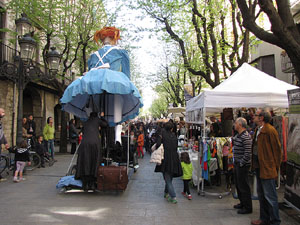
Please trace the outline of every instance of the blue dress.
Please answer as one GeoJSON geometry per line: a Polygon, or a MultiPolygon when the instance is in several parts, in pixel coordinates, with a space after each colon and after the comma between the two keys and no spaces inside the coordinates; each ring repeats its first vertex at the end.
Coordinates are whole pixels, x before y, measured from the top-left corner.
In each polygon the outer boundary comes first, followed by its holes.
{"type": "Polygon", "coordinates": [[[88,61],[88,65],[89,71],[83,76],[78,78],[69,85],[65,91],[61,100],[63,110],[73,114],[78,117],[83,119],[87,119],[92,111],[100,112],[104,111],[105,119],[109,122],[109,126],[113,126],[117,125],[114,121],[114,96],[117,94],[122,96],[123,105],[122,110],[122,120],[118,124],[136,117],[139,113],[139,109],[143,106],[142,99],[138,90],[130,80],[130,65],[127,51],[115,46],[107,45],[91,55],[88,61]]]}

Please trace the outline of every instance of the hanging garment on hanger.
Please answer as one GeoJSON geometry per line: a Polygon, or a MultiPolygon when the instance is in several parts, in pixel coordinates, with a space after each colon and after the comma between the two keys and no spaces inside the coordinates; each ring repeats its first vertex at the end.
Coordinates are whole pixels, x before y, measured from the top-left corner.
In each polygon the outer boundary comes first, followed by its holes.
{"type": "Polygon", "coordinates": [[[208,163],[209,163],[208,159],[209,159],[208,155],[210,155],[209,152],[210,152],[208,144],[206,142],[202,142],[203,148],[203,154],[201,166],[202,168],[202,177],[207,180],[209,179],[208,172],[209,167],[208,163]]]}

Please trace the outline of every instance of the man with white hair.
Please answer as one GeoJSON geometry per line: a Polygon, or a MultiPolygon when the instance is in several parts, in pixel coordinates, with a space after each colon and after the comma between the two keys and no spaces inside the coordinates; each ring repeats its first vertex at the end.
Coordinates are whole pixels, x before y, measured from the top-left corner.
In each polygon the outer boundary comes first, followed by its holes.
{"type": "MultiPolygon", "coordinates": [[[[2,123],[2,119],[5,115],[5,112],[3,108],[0,108],[0,153],[1,155],[2,144],[4,144],[6,149],[10,148],[9,147],[9,146],[7,142],[6,138],[4,134],[2,123]]],[[[1,175],[0,176],[0,182],[5,180],[7,179],[3,179],[1,175]]]]}
{"type": "Polygon", "coordinates": [[[247,123],[246,119],[240,117],[236,119],[234,126],[235,130],[239,133],[233,138],[234,150],[234,173],[235,183],[240,203],[234,206],[235,209],[238,209],[237,214],[248,214],[252,213],[252,206],[251,191],[248,178],[248,173],[250,168],[251,162],[251,158],[252,142],[251,137],[247,131],[247,123]]]}

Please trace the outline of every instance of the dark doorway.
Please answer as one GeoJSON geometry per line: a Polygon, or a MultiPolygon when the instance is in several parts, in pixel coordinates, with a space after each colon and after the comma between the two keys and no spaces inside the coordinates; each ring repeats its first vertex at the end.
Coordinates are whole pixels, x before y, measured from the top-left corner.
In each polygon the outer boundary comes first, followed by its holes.
{"type": "Polygon", "coordinates": [[[30,90],[26,88],[23,93],[23,117],[28,117],[29,115],[33,115],[33,103],[32,94],[30,90]]]}
{"type": "Polygon", "coordinates": [[[55,139],[57,142],[60,138],[61,126],[61,106],[62,105],[58,104],[54,107],[54,117],[55,133],[55,139]]]}
{"type": "Polygon", "coordinates": [[[43,118],[42,115],[42,105],[41,98],[39,93],[36,89],[32,87],[28,87],[27,89],[26,87],[23,93],[23,116],[28,117],[29,115],[33,115],[34,120],[36,124],[36,133],[37,135],[41,135],[42,133],[42,128],[43,130],[42,123],[43,118]]]}

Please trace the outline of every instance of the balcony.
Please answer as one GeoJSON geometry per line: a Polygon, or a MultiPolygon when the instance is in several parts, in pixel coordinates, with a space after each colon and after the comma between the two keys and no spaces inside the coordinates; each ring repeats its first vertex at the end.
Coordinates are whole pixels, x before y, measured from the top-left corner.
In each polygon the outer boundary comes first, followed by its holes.
{"type": "MultiPolygon", "coordinates": [[[[15,64],[17,63],[15,60],[15,56],[20,56],[20,52],[13,48],[9,46],[2,43],[0,43],[0,67],[7,63],[15,64]]],[[[30,65],[34,66],[31,68],[33,68],[32,72],[36,73],[36,72],[45,74],[46,70],[45,66],[37,62],[31,60],[30,65]]],[[[72,80],[71,76],[67,74],[64,78],[62,78],[58,76],[57,77],[56,79],[61,83],[63,83],[63,79],[65,84],[65,85],[69,85],[72,81],[72,80]]],[[[10,71],[8,71],[11,77],[7,77],[7,73],[6,76],[6,77],[10,79],[14,77],[15,76],[17,76],[16,71],[13,71],[13,66],[12,68],[11,66],[12,70],[10,71]]],[[[4,72],[0,68],[0,77],[1,77],[5,76],[4,72]]],[[[47,80],[45,80],[41,82],[45,82],[47,80]]],[[[48,82],[46,82],[46,83],[50,83],[48,82]]]]}
{"type": "Polygon", "coordinates": [[[284,50],[281,54],[281,64],[282,72],[287,73],[294,73],[295,71],[295,70],[292,64],[290,59],[285,51],[284,50]]]}
{"type": "Polygon", "coordinates": [[[291,5],[291,12],[293,16],[295,23],[299,24],[300,22],[300,0],[292,0],[290,1],[291,5]]]}
{"type": "Polygon", "coordinates": [[[15,49],[11,48],[11,47],[6,45],[2,43],[0,43],[0,65],[4,65],[3,64],[8,62],[9,63],[14,63],[14,60],[15,56],[19,56],[20,54],[20,52],[15,49]]]}

